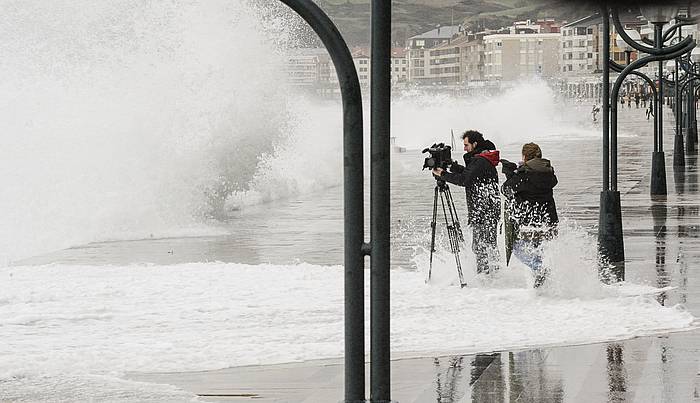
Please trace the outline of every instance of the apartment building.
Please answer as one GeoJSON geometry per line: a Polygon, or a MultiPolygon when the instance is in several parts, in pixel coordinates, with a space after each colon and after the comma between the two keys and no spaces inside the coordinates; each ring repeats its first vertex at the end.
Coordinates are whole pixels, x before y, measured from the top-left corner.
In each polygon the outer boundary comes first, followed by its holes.
{"type": "MultiPolygon", "coordinates": [[[[449,45],[453,38],[461,32],[461,26],[444,26],[409,38],[406,45],[407,52],[408,74],[407,79],[412,82],[425,83],[433,82],[433,78],[430,77],[430,49],[435,48],[441,45],[449,45]]],[[[433,67],[435,70],[439,67],[433,67]]]]}
{"type": "Polygon", "coordinates": [[[288,56],[286,67],[286,72],[290,83],[295,86],[300,87],[312,87],[321,81],[321,74],[322,56],[316,52],[310,51],[306,49],[292,50],[288,56]]]}
{"type": "Polygon", "coordinates": [[[370,59],[369,54],[363,49],[361,50],[356,50],[352,55],[353,60],[358,76],[359,82],[362,87],[369,87],[370,69],[370,59]]]}
{"type": "MultiPolygon", "coordinates": [[[[603,68],[601,59],[602,51],[601,35],[602,31],[602,19],[599,14],[593,14],[563,26],[561,32],[560,55],[561,77],[568,79],[579,79],[592,74],[599,74],[603,68]]],[[[620,64],[626,64],[626,57],[625,50],[617,47],[616,43],[617,35],[615,26],[611,23],[610,45],[611,59],[620,64]]],[[[625,29],[634,29],[638,31],[645,23],[642,18],[638,16],[636,12],[624,12],[619,15],[625,29]]],[[[633,61],[637,59],[638,55],[636,51],[631,51],[629,60],[633,61]]]]}
{"type": "Polygon", "coordinates": [[[560,63],[562,75],[571,76],[589,75],[595,72],[600,72],[601,64],[599,59],[601,18],[600,15],[591,15],[568,24],[564,25],[561,30],[560,46],[559,46],[561,57],[560,63]]]}
{"type": "Polygon", "coordinates": [[[483,39],[487,32],[481,32],[474,34],[467,34],[467,41],[461,45],[461,74],[460,81],[466,84],[482,82],[485,80],[485,48],[483,39]]]}
{"type": "Polygon", "coordinates": [[[445,42],[431,49],[426,50],[428,58],[428,64],[425,70],[424,82],[440,84],[452,84],[461,82],[462,72],[461,62],[462,56],[462,47],[467,41],[466,36],[458,36],[449,42],[445,42]]]}
{"type": "Polygon", "coordinates": [[[405,49],[401,48],[393,48],[391,56],[391,80],[393,85],[394,84],[408,81],[408,63],[406,55],[407,53],[405,49]]]}
{"type": "Polygon", "coordinates": [[[512,81],[531,76],[539,76],[547,78],[554,77],[559,71],[558,51],[560,33],[536,33],[506,34],[498,33],[484,36],[484,57],[485,79],[489,81],[512,81]]]}

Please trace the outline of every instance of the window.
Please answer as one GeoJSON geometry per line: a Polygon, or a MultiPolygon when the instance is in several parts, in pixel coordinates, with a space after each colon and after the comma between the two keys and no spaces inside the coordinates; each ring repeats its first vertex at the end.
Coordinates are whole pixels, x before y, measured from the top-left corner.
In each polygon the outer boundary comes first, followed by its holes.
{"type": "Polygon", "coordinates": [[[425,45],[425,41],[423,40],[415,40],[415,42],[414,43],[416,47],[424,47],[425,45]]]}
{"type": "Polygon", "coordinates": [[[593,28],[591,27],[592,28],[587,28],[587,32],[588,34],[592,34],[593,32],[593,28]]]}

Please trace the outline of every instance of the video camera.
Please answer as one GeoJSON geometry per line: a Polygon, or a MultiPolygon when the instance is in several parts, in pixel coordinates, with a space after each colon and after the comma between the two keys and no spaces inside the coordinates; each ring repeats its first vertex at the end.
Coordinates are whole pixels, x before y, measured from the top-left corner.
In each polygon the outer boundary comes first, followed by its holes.
{"type": "Polygon", "coordinates": [[[425,158],[424,162],[423,169],[429,168],[430,169],[439,168],[446,169],[453,164],[453,160],[451,158],[451,147],[447,146],[443,143],[436,143],[429,147],[424,149],[421,153],[428,153],[431,155],[425,158]]]}

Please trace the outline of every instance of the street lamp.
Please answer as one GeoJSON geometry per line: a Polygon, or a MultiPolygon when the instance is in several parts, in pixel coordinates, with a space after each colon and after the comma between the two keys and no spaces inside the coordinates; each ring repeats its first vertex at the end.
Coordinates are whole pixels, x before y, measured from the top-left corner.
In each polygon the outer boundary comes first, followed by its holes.
{"type": "Polygon", "coordinates": [[[700,48],[696,47],[691,52],[690,57],[693,63],[700,63],[700,48]]]}
{"type": "Polygon", "coordinates": [[[678,11],[678,5],[647,5],[639,7],[642,15],[646,20],[653,24],[665,24],[675,17],[678,11]]]}
{"type": "MultiPolygon", "coordinates": [[[[617,47],[622,49],[625,51],[632,51],[632,48],[619,34],[616,39],[616,43],[617,47]]],[[[637,30],[631,29],[625,29],[624,32],[633,40],[637,42],[641,40],[641,35],[637,30]]]]}
{"type": "Polygon", "coordinates": [[[691,90],[689,94],[690,99],[688,103],[688,111],[690,114],[688,133],[685,151],[689,154],[694,152],[698,142],[698,137],[697,119],[695,105],[695,85],[694,81],[698,79],[697,70],[700,63],[700,48],[695,47],[691,52],[690,57],[689,70],[687,76],[689,81],[687,81],[685,85],[690,85],[691,90]]]}
{"type": "Polygon", "coordinates": [[[675,63],[675,59],[673,60],[668,60],[665,66],[666,71],[670,73],[675,73],[676,64],[675,63]]]}

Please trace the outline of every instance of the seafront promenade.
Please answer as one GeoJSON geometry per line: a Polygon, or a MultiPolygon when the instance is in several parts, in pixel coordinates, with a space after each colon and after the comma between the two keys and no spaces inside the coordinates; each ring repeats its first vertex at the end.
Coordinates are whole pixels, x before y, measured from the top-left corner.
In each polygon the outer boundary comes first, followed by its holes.
{"type": "MultiPolygon", "coordinates": [[[[459,351],[444,355],[406,358],[406,354],[394,354],[392,364],[392,399],[402,403],[417,402],[679,402],[700,401],[700,329],[685,332],[653,335],[586,345],[534,346],[529,349],[510,351],[484,351],[478,354],[461,355],[459,351]]],[[[665,108],[665,143],[668,196],[652,198],[649,194],[651,154],[651,134],[637,135],[650,131],[650,123],[643,118],[643,110],[625,109],[621,110],[620,179],[626,259],[626,278],[628,282],[669,289],[653,297],[664,306],[681,306],[700,318],[700,194],[698,190],[697,152],[687,157],[685,168],[673,168],[673,115],[665,108]]],[[[213,371],[178,373],[132,373],[129,377],[134,380],[172,384],[198,395],[208,401],[301,402],[340,402],[343,397],[343,359],[329,359],[285,364],[241,367],[213,371]]],[[[585,228],[594,229],[597,224],[598,195],[600,190],[599,138],[577,144],[568,143],[560,147],[571,149],[565,162],[560,157],[557,166],[561,185],[556,194],[560,210],[585,228]]]]}

